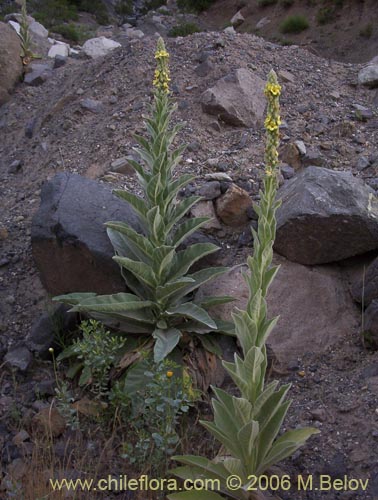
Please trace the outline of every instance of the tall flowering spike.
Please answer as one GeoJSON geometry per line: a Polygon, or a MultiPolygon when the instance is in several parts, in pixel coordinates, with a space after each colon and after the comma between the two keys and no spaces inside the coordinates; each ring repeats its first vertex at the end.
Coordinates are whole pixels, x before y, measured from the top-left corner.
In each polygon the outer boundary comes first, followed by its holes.
{"type": "Polygon", "coordinates": [[[154,76],[153,84],[156,89],[158,93],[169,94],[169,84],[170,80],[169,75],[169,65],[168,67],[169,54],[166,49],[163,39],[160,37],[157,43],[157,49],[155,54],[155,58],[157,61],[157,65],[154,76]]]}
{"type": "Polygon", "coordinates": [[[266,173],[269,177],[275,175],[278,162],[279,130],[280,123],[281,125],[279,102],[279,98],[281,91],[281,87],[278,83],[277,76],[274,70],[271,70],[268,76],[268,78],[264,93],[265,93],[268,102],[267,107],[267,116],[265,121],[265,125],[267,137],[266,142],[265,159],[266,173]]]}

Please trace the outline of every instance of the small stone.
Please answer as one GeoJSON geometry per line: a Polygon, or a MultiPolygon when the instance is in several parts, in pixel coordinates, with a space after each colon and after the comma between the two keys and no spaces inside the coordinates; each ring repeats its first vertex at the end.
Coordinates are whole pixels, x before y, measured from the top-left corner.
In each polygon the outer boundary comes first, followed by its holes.
{"type": "Polygon", "coordinates": [[[221,132],[221,127],[218,121],[214,121],[210,123],[209,126],[210,127],[214,130],[218,132],[221,132]]]}
{"type": "Polygon", "coordinates": [[[211,173],[205,174],[205,179],[208,180],[225,181],[232,182],[232,178],[227,174],[223,172],[215,172],[211,173]]]}
{"type": "Polygon", "coordinates": [[[1,258],[0,261],[0,268],[3,267],[7,266],[10,262],[8,258],[1,258]]]}
{"type": "Polygon", "coordinates": [[[340,98],[340,93],[338,91],[334,90],[333,89],[330,93],[329,91],[329,95],[335,99],[336,99],[336,100],[340,98]]]}
{"type": "Polygon", "coordinates": [[[22,346],[20,347],[11,348],[8,352],[4,358],[4,360],[11,368],[15,368],[21,371],[27,371],[32,361],[32,355],[29,350],[25,347],[22,346]]]}
{"type": "Polygon", "coordinates": [[[327,419],[326,411],[324,409],[318,408],[320,409],[310,410],[310,412],[309,412],[313,420],[315,420],[321,422],[325,422],[327,419]]]}
{"type": "Polygon", "coordinates": [[[198,152],[201,148],[201,146],[199,142],[195,141],[190,143],[189,143],[186,149],[190,152],[198,152]]]}
{"type": "Polygon", "coordinates": [[[82,88],[78,88],[80,89],[77,89],[76,94],[78,95],[82,95],[84,94],[84,90],[82,88]]]}
{"type": "Polygon", "coordinates": [[[202,77],[206,77],[214,68],[214,66],[210,61],[206,60],[195,68],[195,72],[198,76],[202,77]]]}
{"type": "Polygon", "coordinates": [[[280,170],[282,175],[285,180],[288,180],[295,176],[295,172],[294,168],[289,165],[284,164],[280,166],[280,170]]]}
{"type": "Polygon", "coordinates": [[[24,83],[31,86],[40,86],[48,79],[52,76],[52,71],[49,65],[43,64],[34,64],[30,67],[31,71],[26,74],[24,79],[24,83]]]}
{"type": "Polygon", "coordinates": [[[32,119],[28,121],[25,127],[25,136],[30,139],[32,138],[34,133],[37,122],[37,118],[32,118],[32,119]]]}
{"type": "Polygon", "coordinates": [[[294,142],[294,143],[297,148],[299,152],[302,156],[306,155],[306,147],[303,141],[299,140],[298,140],[294,142]]]}
{"type": "Polygon", "coordinates": [[[303,162],[304,166],[323,166],[324,162],[322,158],[321,154],[319,150],[314,148],[310,148],[306,153],[303,159],[303,162]]]}
{"type": "Polygon", "coordinates": [[[127,156],[116,159],[111,163],[111,167],[109,171],[122,174],[127,175],[131,175],[135,174],[135,172],[131,165],[130,165],[128,160],[131,158],[127,156]]]}
{"type": "Polygon", "coordinates": [[[278,73],[278,75],[284,82],[295,83],[295,78],[293,74],[288,71],[284,70],[280,70],[278,73]]]}
{"type": "Polygon", "coordinates": [[[230,188],[220,197],[216,201],[216,212],[221,221],[230,226],[236,227],[245,225],[248,221],[247,208],[252,206],[252,200],[247,192],[234,184],[232,184],[230,188]]]}
{"type": "Polygon", "coordinates": [[[241,25],[245,20],[245,19],[240,10],[232,17],[230,22],[232,26],[236,28],[237,27],[241,25]]]}
{"type": "Polygon", "coordinates": [[[4,301],[7,304],[11,305],[15,304],[16,300],[14,296],[12,295],[10,295],[6,297],[4,301]]]}
{"type": "Polygon", "coordinates": [[[55,394],[56,383],[55,379],[49,379],[51,380],[46,380],[39,382],[35,388],[35,394],[39,397],[54,396],[55,394]]]}
{"type": "Polygon", "coordinates": [[[29,29],[31,33],[33,33],[38,36],[42,38],[47,38],[49,33],[47,29],[40,23],[34,20],[28,25],[28,29],[29,29]]]}
{"type": "Polygon", "coordinates": [[[101,113],[103,110],[103,105],[101,101],[93,100],[95,99],[85,98],[87,99],[82,99],[80,102],[81,107],[84,109],[96,114],[101,113]]]}
{"type": "Polygon", "coordinates": [[[143,31],[133,28],[127,28],[125,31],[127,37],[134,39],[140,39],[144,37],[145,36],[143,31]]]}
{"type": "Polygon", "coordinates": [[[23,165],[23,161],[21,160],[14,160],[9,167],[8,172],[8,173],[13,174],[15,174],[21,170],[23,165]]]}
{"type": "Polygon", "coordinates": [[[199,201],[191,210],[191,215],[194,217],[208,217],[211,219],[201,227],[205,230],[221,229],[221,224],[220,224],[215,212],[213,202],[211,201],[199,201]]]}
{"type": "Polygon", "coordinates": [[[370,161],[364,156],[360,156],[357,161],[356,166],[356,168],[360,171],[361,171],[369,167],[370,165],[370,161]]]}
{"type": "Polygon", "coordinates": [[[57,56],[59,56],[67,58],[69,54],[69,45],[67,44],[55,44],[49,49],[48,56],[50,58],[54,58],[57,56]]]}
{"type": "Polygon", "coordinates": [[[23,442],[29,440],[30,438],[30,436],[26,430],[21,430],[13,437],[12,441],[16,446],[20,446],[23,442]]]}
{"type": "Polygon", "coordinates": [[[57,409],[53,407],[49,407],[41,410],[33,417],[32,422],[33,429],[48,435],[52,435],[53,437],[57,437],[61,435],[64,431],[66,427],[66,422],[57,409]]]}
{"type": "Polygon", "coordinates": [[[280,155],[281,160],[285,163],[291,166],[296,171],[302,168],[302,162],[300,153],[298,148],[295,143],[288,143],[281,148],[280,155]]]}
{"type": "Polygon", "coordinates": [[[221,194],[220,186],[220,182],[218,181],[213,181],[205,183],[202,187],[201,187],[198,194],[206,200],[212,200],[220,196],[221,194]]]}
{"type": "Polygon", "coordinates": [[[196,60],[200,63],[202,63],[206,61],[211,55],[212,53],[209,51],[201,51],[198,56],[196,60]]]}
{"type": "Polygon", "coordinates": [[[58,54],[58,55],[55,56],[54,61],[53,69],[56,69],[61,67],[65,65],[67,61],[67,57],[58,54]]]}
{"type": "Polygon", "coordinates": [[[9,234],[7,229],[3,226],[0,226],[0,240],[5,240],[7,239],[9,234]]]}
{"type": "Polygon", "coordinates": [[[261,29],[271,22],[271,20],[267,17],[263,17],[263,18],[259,20],[255,27],[256,30],[260,30],[261,29]]]}
{"type": "Polygon", "coordinates": [[[355,115],[358,120],[360,120],[364,121],[369,119],[373,117],[374,116],[372,111],[368,108],[364,106],[358,104],[354,104],[353,106],[355,110],[355,115]]]}

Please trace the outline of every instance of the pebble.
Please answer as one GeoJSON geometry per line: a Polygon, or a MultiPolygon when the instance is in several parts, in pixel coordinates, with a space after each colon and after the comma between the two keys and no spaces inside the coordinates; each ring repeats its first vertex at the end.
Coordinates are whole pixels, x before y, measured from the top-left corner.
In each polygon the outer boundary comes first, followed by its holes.
{"type": "Polygon", "coordinates": [[[364,156],[360,156],[357,161],[356,166],[356,168],[360,171],[361,171],[369,167],[370,165],[370,161],[364,156]]]}
{"type": "Polygon", "coordinates": [[[220,182],[218,181],[211,181],[206,183],[201,187],[198,194],[206,200],[212,200],[220,196],[221,195],[220,182]]]}
{"type": "Polygon", "coordinates": [[[232,182],[232,178],[227,174],[223,172],[215,172],[211,173],[205,174],[205,179],[207,180],[226,181],[232,182]]]}
{"type": "Polygon", "coordinates": [[[22,168],[23,164],[22,160],[14,160],[10,165],[8,171],[8,173],[13,174],[15,174],[19,172],[22,168]]]}
{"type": "Polygon", "coordinates": [[[95,99],[85,98],[87,99],[82,99],[80,102],[81,107],[84,109],[96,114],[101,113],[103,110],[103,105],[101,101],[93,100],[95,99]]]}

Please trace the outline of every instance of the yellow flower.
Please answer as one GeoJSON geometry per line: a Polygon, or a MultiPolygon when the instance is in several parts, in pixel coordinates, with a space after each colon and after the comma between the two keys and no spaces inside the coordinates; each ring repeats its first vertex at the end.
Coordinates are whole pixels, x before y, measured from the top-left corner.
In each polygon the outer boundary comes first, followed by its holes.
{"type": "Polygon", "coordinates": [[[169,369],[166,373],[167,378],[171,378],[174,374],[174,372],[170,370],[169,369]]]}
{"type": "Polygon", "coordinates": [[[274,96],[279,96],[281,92],[281,86],[278,84],[276,84],[268,82],[266,85],[265,90],[265,94],[268,95],[269,93],[273,95],[274,96]]]}
{"type": "Polygon", "coordinates": [[[169,53],[164,49],[162,50],[158,50],[155,55],[155,59],[160,59],[169,58],[169,53]]]}
{"type": "Polygon", "coordinates": [[[170,83],[168,63],[169,54],[165,48],[164,42],[162,38],[159,38],[157,45],[157,49],[155,54],[155,58],[157,61],[157,66],[155,70],[153,82],[153,86],[159,91],[165,94],[169,94],[169,81],[170,83]]]}

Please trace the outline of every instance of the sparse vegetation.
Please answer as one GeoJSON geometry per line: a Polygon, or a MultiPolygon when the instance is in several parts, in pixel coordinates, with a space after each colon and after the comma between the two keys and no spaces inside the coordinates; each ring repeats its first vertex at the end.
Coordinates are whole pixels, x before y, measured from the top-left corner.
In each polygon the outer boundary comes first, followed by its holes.
{"type": "Polygon", "coordinates": [[[295,0],[280,0],[280,4],[286,8],[288,8],[292,6],[295,2],[295,0]]]}
{"type": "Polygon", "coordinates": [[[302,15],[295,15],[287,17],[280,26],[280,31],[285,34],[295,34],[299,33],[303,31],[309,27],[309,23],[306,17],[302,15]]]}
{"type": "Polygon", "coordinates": [[[201,12],[205,10],[211,6],[214,2],[216,0],[177,0],[177,4],[180,9],[195,12],[201,12]]]}
{"type": "Polygon", "coordinates": [[[70,22],[72,23],[67,23],[63,24],[55,25],[51,27],[51,31],[60,34],[69,41],[77,43],[82,43],[86,40],[90,38],[94,35],[94,32],[89,31],[84,25],[70,22]]]}
{"type": "Polygon", "coordinates": [[[176,37],[180,36],[184,37],[192,34],[201,31],[198,25],[194,23],[190,22],[186,22],[172,27],[168,33],[168,36],[172,37],[176,37]]]}
{"type": "Polygon", "coordinates": [[[276,4],[278,0],[258,0],[257,3],[259,7],[264,7],[276,4]]]}
{"type": "Polygon", "coordinates": [[[373,23],[368,23],[360,30],[359,35],[364,38],[371,38],[373,34],[373,23]]]}
{"type": "Polygon", "coordinates": [[[116,13],[120,16],[128,16],[132,14],[133,12],[133,5],[132,0],[118,0],[116,4],[115,5],[115,9],[116,13]]]}

